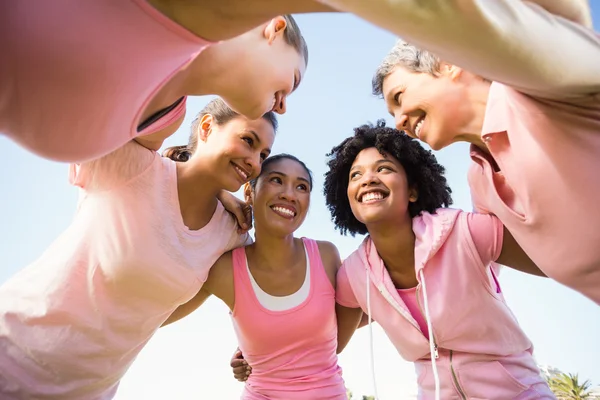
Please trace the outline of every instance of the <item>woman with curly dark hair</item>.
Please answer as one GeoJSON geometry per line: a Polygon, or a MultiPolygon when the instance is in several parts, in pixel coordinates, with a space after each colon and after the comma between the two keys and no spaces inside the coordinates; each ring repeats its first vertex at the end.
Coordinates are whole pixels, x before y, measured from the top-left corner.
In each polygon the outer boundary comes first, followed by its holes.
{"type": "Polygon", "coordinates": [[[330,153],[324,188],[327,204],[337,229],[344,234],[369,234],[357,250],[345,260],[337,275],[338,352],[345,347],[364,312],[380,324],[403,358],[414,363],[418,377],[419,398],[465,399],[469,398],[508,399],[554,398],[538,369],[532,355],[532,344],[519,325],[506,303],[491,265],[494,261],[528,273],[542,274],[518,246],[496,217],[447,208],[452,202],[443,167],[415,140],[381,121],[374,125],[363,125],[330,153]]]}

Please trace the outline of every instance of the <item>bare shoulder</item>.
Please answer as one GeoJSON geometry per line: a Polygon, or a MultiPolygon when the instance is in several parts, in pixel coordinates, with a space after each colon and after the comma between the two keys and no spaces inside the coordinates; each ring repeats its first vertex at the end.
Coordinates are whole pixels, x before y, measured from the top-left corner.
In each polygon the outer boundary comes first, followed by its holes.
{"type": "Polygon", "coordinates": [[[333,243],[326,241],[316,241],[317,243],[323,265],[328,275],[331,274],[335,275],[341,264],[341,259],[340,254],[337,248],[333,243]]]}
{"type": "Polygon", "coordinates": [[[211,268],[207,279],[204,285],[205,288],[219,297],[215,291],[219,292],[219,288],[223,287],[226,282],[232,281],[233,275],[233,264],[232,251],[228,251],[219,257],[219,258],[211,268]]]}

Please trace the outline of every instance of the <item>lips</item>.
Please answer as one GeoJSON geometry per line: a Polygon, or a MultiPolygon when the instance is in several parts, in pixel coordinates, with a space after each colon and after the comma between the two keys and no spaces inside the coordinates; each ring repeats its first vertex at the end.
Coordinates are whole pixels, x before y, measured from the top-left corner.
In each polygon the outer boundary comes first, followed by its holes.
{"type": "Polygon", "coordinates": [[[244,183],[247,182],[251,174],[250,172],[244,169],[238,165],[232,162],[232,164],[239,177],[244,183]]]}
{"type": "Polygon", "coordinates": [[[382,200],[388,197],[389,193],[383,190],[379,189],[368,190],[363,192],[359,194],[358,199],[359,203],[367,204],[374,203],[382,200]]]}
{"type": "Polygon", "coordinates": [[[293,219],[297,214],[297,213],[296,209],[292,206],[284,204],[277,204],[270,206],[274,213],[286,219],[293,219]]]}

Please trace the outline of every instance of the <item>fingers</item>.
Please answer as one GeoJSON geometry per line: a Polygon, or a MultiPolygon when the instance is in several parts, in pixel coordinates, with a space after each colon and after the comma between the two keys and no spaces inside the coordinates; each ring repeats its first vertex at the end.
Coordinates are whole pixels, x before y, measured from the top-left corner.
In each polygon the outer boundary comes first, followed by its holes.
{"type": "Polygon", "coordinates": [[[252,372],[252,368],[248,365],[247,365],[245,361],[241,361],[239,365],[233,368],[233,370],[234,378],[239,381],[242,382],[246,381],[251,373],[252,372]]]}
{"type": "Polygon", "coordinates": [[[238,233],[243,234],[249,231],[252,227],[252,209],[250,205],[244,204],[239,207],[236,211],[234,215],[237,221],[238,225],[238,233]]]}

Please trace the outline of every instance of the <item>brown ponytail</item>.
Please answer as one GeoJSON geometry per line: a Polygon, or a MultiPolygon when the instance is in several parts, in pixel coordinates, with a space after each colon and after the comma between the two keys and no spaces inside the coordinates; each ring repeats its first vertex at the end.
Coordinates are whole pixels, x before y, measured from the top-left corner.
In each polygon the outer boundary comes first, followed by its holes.
{"type": "Polygon", "coordinates": [[[169,158],[174,161],[179,162],[184,162],[188,161],[192,154],[187,145],[181,145],[169,147],[163,151],[162,156],[169,158]]]}

